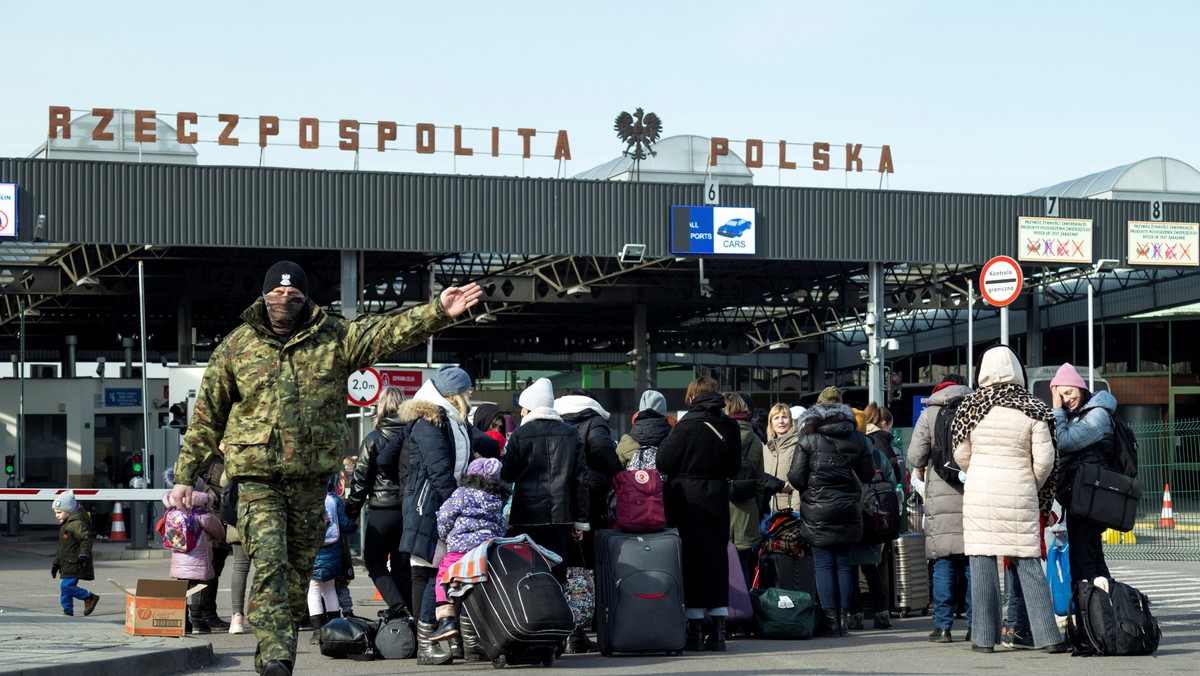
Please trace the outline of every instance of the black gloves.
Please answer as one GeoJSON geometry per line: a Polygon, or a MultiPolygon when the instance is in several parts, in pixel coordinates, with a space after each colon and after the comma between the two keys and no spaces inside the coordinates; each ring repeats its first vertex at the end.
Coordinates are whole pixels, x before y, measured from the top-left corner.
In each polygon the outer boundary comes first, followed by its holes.
{"type": "Polygon", "coordinates": [[[60,565],[56,562],[52,564],[51,570],[51,574],[52,578],[57,578],[58,573],[60,569],[60,565]]]}

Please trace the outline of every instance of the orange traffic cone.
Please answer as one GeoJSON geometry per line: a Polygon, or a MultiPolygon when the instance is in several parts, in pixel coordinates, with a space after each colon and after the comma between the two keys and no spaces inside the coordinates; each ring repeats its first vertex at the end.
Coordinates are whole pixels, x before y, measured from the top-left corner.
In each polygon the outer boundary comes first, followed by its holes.
{"type": "Polygon", "coordinates": [[[129,539],[125,528],[122,503],[116,500],[113,504],[113,511],[111,521],[111,526],[110,541],[128,541],[129,539]]]}
{"type": "Polygon", "coordinates": [[[1172,507],[1169,484],[1166,484],[1165,487],[1161,514],[1159,528],[1174,528],[1172,507]]]}
{"type": "Polygon", "coordinates": [[[378,588],[376,586],[375,592],[371,600],[383,600],[380,592],[378,588]]]}

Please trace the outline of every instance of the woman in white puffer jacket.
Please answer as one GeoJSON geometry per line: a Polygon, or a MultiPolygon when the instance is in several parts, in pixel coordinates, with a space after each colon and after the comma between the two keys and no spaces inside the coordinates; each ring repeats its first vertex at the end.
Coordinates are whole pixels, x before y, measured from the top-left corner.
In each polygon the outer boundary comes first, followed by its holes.
{"type": "Polygon", "coordinates": [[[1054,416],[1050,408],[1027,392],[1023,364],[1008,345],[990,348],[981,359],[978,377],[979,388],[962,401],[953,424],[955,460],[968,477],[964,485],[963,514],[965,553],[970,557],[972,602],[972,650],[991,653],[1000,636],[1001,601],[998,557],[1010,557],[1017,570],[1026,601],[1035,647],[1061,653],[1064,648],[1052,608],[1048,584],[1041,566],[1041,531],[1039,517],[1039,491],[1052,477],[1055,465],[1054,416]]]}

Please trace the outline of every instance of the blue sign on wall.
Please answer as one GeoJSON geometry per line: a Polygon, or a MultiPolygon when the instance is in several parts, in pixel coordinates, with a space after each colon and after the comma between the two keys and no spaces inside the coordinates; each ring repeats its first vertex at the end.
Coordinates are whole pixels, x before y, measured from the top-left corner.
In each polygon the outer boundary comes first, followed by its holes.
{"type": "Polygon", "coordinates": [[[752,255],[756,254],[756,212],[754,208],[701,206],[672,206],[671,211],[671,253],[676,254],[708,255],[713,254],[752,255]]]}
{"type": "Polygon", "coordinates": [[[912,417],[912,426],[914,429],[921,414],[927,408],[928,402],[931,397],[930,395],[913,396],[912,417]]]}
{"type": "Polygon", "coordinates": [[[142,390],[139,388],[104,388],[104,399],[106,407],[140,407],[142,404],[142,390]]]}

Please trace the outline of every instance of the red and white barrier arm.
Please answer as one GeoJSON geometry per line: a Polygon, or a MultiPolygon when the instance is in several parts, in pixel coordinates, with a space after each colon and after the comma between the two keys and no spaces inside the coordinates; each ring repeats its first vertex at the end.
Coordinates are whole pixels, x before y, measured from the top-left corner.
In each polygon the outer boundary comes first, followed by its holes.
{"type": "Polygon", "coordinates": [[[160,502],[163,495],[171,490],[166,488],[140,489],[39,488],[0,488],[0,501],[52,501],[60,494],[68,490],[73,491],[77,499],[84,502],[105,501],[138,502],[143,501],[160,502]]]}

